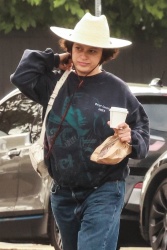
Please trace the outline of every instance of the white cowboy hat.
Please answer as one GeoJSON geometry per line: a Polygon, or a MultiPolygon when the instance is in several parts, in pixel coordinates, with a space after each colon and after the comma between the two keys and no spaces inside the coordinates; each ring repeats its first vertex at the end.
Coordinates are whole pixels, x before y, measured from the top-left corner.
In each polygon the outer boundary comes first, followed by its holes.
{"type": "Polygon", "coordinates": [[[126,40],[114,38],[111,38],[110,35],[109,26],[106,18],[105,15],[101,15],[100,17],[94,16],[89,13],[86,13],[82,18],[76,25],[74,29],[69,29],[57,27],[50,27],[51,30],[58,36],[66,40],[78,43],[95,47],[104,48],[119,48],[127,46],[131,44],[131,42],[126,40]]]}

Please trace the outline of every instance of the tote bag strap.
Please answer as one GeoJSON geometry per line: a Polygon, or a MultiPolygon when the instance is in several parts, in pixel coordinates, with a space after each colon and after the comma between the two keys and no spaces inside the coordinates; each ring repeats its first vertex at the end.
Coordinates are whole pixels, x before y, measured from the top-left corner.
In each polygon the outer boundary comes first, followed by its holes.
{"type": "Polygon", "coordinates": [[[50,97],[46,111],[42,126],[41,132],[39,140],[39,142],[42,146],[43,145],[44,139],[45,129],[45,125],[47,116],[51,109],[53,105],[55,99],[58,94],[58,93],[60,89],[64,83],[68,76],[71,71],[72,70],[66,70],[63,74],[59,81],[57,83],[51,96],[50,97]]]}

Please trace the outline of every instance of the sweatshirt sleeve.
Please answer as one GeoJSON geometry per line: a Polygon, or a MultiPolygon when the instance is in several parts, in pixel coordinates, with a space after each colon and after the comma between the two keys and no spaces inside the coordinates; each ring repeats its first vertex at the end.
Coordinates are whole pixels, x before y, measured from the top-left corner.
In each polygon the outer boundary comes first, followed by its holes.
{"type": "Polygon", "coordinates": [[[121,80],[116,78],[115,83],[113,87],[113,95],[112,95],[115,101],[115,106],[118,106],[127,108],[128,112],[127,119],[126,117],[126,122],[129,126],[131,130],[131,140],[132,150],[131,154],[128,155],[128,158],[137,159],[142,159],[146,157],[148,153],[149,147],[150,137],[149,120],[147,115],[142,105],[137,98],[132,92],[127,84],[121,80]]]}
{"type": "Polygon", "coordinates": [[[44,51],[32,50],[26,49],[24,52],[22,57],[16,70],[10,77],[11,82],[18,88],[19,88],[21,92],[31,99],[44,106],[47,106],[48,101],[55,84],[59,77],[58,74],[53,73],[53,70],[55,66],[59,64],[59,56],[54,55],[53,50],[51,49],[47,49],[44,51]]]}
{"type": "Polygon", "coordinates": [[[149,147],[150,136],[149,125],[149,121],[148,117],[145,112],[143,107],[139,102],[139,106],[135,109],[131,115],[131,122],[130,120],[128,121],[130,125],[131,129],[131,135],[132,141],[131,139],[132,148],[132,152],[129,156],[130,158],[137,159],[142,159],[146,157],[148,153],[149,147]]]}

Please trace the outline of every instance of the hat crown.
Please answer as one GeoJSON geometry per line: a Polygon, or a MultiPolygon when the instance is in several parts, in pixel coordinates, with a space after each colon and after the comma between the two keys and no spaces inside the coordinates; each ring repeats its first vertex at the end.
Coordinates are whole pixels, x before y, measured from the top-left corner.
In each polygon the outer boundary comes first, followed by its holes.
{"type": "Polygon", "coordinates": [[[82,41],[87,44],[90,45],[96,44],[97,47],[99,47],[106,45],[110,44],[110,35],[109,28],[106,17],[103,15],[102,15],[99,17],[93,16],[89,13],[86,13],[83,17],[76,25],[73,31],[72,37],[76,40],[76,42],[82,41]],[[93,42],[96,41],[96,43],[93,42]]]}
{"type": "MultiPolygon", "coordinates": [[[[83,32],[86,36],[86,34],[91,35],[91,37],[95,35],[95,36],[100,38],[102,36],[109,40],[110,36],[109,28],[106,17],[103,15],[102,15],[99,17],[93,16],[89,13],[86,13],[83,17],[76,25],[74,29],[74,33],[77,32],[81,33],[83,32]]],[[[86,38],[89,39],[89,37],[86,38]]]]}

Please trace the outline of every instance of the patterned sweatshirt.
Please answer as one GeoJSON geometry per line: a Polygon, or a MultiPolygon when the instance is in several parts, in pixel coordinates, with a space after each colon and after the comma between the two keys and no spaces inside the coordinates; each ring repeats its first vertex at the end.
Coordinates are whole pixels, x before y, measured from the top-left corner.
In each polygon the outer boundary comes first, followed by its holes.
{"type": "MultiPolygon", "coordinates": [[[[100,74],[84,77],[79,79],[75,72],[71,72],[63,85],[59,91],[58,95],[55,99],[52,109],[49,114],[46,121],[45,146],[45,156],[47,155],[49,146],[52,144],[52,140],[59,127],[62,118],[70,101],[71,103],[58,135],[54,143],[50,156],[46,161],[50,175],[59,185],[67,187],[76,188],[81,187],[86,188],[95,187],[106,181],[124,180],[128,174],[128,158],[141,159],[147,156],[149,145],[149,123],[148,118],[142,106],[131,92],[127,84],[119,78],[112,74],[103,70],[100,74]],[[109,121],[109,111],[112,106],[126,108],[129,112],[127,116],[126,123],[131,127],[132,145],[132,153],[122,160],[119,164],[111,165],[98,164],[90,160],[90,156],[96,147],[100,145],[107,137],[114,134],[114,130],[107,125],[107,121],[109,121]],[[81,87],[77,88],[79,83],[83,78],[83,83],[81,87]]],[[[52,49],[46,49],[45,51],[27,50],[26,49],[16,70],[11,76],[11,82],[21,90],[25,95],[43,106],[43,114],[45,113],[49,98],[58,80],[60,79],[62,72],[55,70],[55,65],[59,65],[59,57],[55,55],[52,49]]]]}

